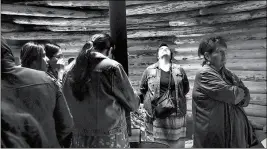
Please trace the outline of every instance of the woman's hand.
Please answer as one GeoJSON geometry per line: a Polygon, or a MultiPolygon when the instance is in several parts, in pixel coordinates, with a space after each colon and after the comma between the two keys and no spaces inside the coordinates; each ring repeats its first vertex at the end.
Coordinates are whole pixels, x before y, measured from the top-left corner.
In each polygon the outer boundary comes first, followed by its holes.
{"type": "Polygon", "coordinates": [[[244,89],[237,87],[236,96],[235,105],[239,104],[244,98],[245,97],[245,93],[244,89]]]}

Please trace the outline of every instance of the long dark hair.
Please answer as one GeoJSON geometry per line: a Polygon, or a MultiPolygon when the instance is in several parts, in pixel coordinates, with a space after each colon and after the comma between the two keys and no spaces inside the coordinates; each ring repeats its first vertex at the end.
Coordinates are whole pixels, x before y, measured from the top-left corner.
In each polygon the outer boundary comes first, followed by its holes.
{"type": "Polygon", "coordinates": [[[73,95],[80,101],[82,101],[85,93],[88,92],[88,86],[86,85],[89,81],[90,74],[91,68],[89,63],[89,59],[91,52],[92,48],[92,44],[91,42],[87,42],[79,53],[76,59],[76,61],[73,67],[70,71],[70,83],[72,90],[73,95]]]}
{"type": "Polygon", "coordinates": [[[61,48],[60,47],[59,45],[54,44],[50,43],[46,43],[45,46],[46,56],[50,59],[57,53],[59,52],[61,48]]]}
{"type": "Polygon", "coordinates": [[[39,61],[43,58],[44,45],[32,42],[27,42],[29,43],[24,44],[22,48],[21,47],[21,51],[20,55],[22,67],[26,67],[29,68],[31,66],[32,62],[36,60],[39,61]]]}
{"type": "Polygon", "coordinates": [[[76,59],[76,61],[73,67],[70,71],[70,83],[72,90],[73,95],[78,99],[76,100],[83,101],[84,99],[84,95],[89,92],[88,83],[90,83],[91,73],[95,67],[101,60],[97,61],[92,59],[95,53],[91,51],[96,51],[101,52],[106,49],[108,49],[112,46],[113,46],[111,39],[111,37],[107,34],[97,34],[93,36],[92,35],[92,40],[84,45],[82,49],[79,53],[76,59]]]}

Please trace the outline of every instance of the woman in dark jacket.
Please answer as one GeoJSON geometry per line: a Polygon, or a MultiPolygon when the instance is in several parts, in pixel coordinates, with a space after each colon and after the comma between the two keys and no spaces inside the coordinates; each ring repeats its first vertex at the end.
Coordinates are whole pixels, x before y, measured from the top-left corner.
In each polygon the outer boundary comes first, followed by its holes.
{"type": "Polygon", "coordinates": [[[163,143],[168,144],[170,147],[175,148],[177,147],[182,148],[185,146],[185,142],[183,140],[186,134],[185,120],[186,112],[186,99],[185,95],[189,92],[189,83],[185,72],[183,68],[176,64],[172,63],[172,52],[169,47],[165,44],[161,44],[157,52],[158,56],[158,62],[148,67],[144,72],[141,81],[140,90],[141,94],[144,99],[144,108],[146,109],[147,113],[146,131],[148,136],[152,136],[152,140],[163,143]],[[173,104],[174,102],[174,108],[161,116],[157,116],[155,109],[158,102],[159,98],[161,98],[168,89],[169,86],[173,104]]]}
{"type": "Polygon", "coordinates": [[[248,120],[243,108],[249,104],[250,96],[248,88],[244,86],[243,82],[238,77],[225,67],[227,46],[223,39],[220,37],[212,37],[203,40],[199,46],[198,52],[199,56],[204,56],[204,60],[202,69],[198,71],[196,75],[193,92],[193,102],[192,106],[194,134],[194,147],[197,148],[239,148],[239,147],[244,148],[250,147],[259,144],[255,137],[252,127],[248,120]]]}
{"type": "Polygon", "coordinates": [[[113,48],[110,35],[105,34],[97,34],[92,37],[93,47],[83,48],[79,54],[73,66],[63,79],[63,91],[69,105],[74,118],[75,128],[72,143],[72,147],[85,148],[100,148],[125,148],[129,147],[129,141],[126,122],[125,111],[134,111],[138,109],[139,104],[139,100],[135,94],[128,78],[121,64],[109,58],[110,53],[113,48]]]}

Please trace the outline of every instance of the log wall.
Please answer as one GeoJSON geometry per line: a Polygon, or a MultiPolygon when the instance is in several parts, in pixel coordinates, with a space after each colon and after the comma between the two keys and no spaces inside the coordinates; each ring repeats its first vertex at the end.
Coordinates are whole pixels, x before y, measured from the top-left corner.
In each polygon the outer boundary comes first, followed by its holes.
{"type": "MultiPolygon", "coordinates": [[[[256,129],[261,129],[266,123],[266,91],[266,1],[253,1],[237,0],[235,1],[127,1],[126,11],[129,60],[129,73],[130,79],[134,88],[138,89],[142,73],[147,66],[156,62],[156,49],[161,42],[165,42],[175,50],[175,62],[181,65],[185,70],[190,81],[190,91],[187,96],[188,100],[188,114],[190,118],[192,101],[191,96],[194,78],[196,72],[201,66],[202,59],[197,56],[197,50],[200,39],[212,35],[220,35],[226,39],[228,44],[227,67],[239,76],[250,90],[252,99],[249,105],[245,110],[256,129]]],[[[76,56],[86,40],[88,40],[92,34],[100,32],[109,32],[108,1],[56,1],[4,0],[2,2],[1,19],[1,26],[2,34],[9,42],[16,56],[19,56],[20,47],[28,41],[50,41],[59,44],[63,49],[66,58],[76,56]]]]}

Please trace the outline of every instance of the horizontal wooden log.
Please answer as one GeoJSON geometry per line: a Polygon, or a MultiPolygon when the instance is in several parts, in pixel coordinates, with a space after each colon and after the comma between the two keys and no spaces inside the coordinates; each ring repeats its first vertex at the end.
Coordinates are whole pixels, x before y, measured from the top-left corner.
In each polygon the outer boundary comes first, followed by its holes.
{"type": "MultiPolygon", "coordinates": [[[[241,25],[237,27],[221,25],[215,25],[212,27],[205,27],[201,26],[191,27],[169,28],[161,29],[152,29],[149,31],[143,31],[139,30],[133,31],[128,31],[127,35],[128,39],[137,38],[147,37],[151,37],[168,36],[168,37],[172,36],[183,37],[202,36],[206,34],[218,33],[219,35],[220,31],[222,34],[235,33],[246,32],[246,31],[250,32],[251,30],[255,30],[255,27],[261,27],[261,25],[266,25],[266,20],[263,20],[265,24],[261,24],[259,23],[263,21],[261,20],[254,20],[256,21],[251,21],[246,24],[245,27],[241,25]]],[[[16,40],[22,40],[26,39],[33,40],[44,39],[43,34],[42,36],[39,32],[17,32],[13,33],[3,33],[3,36],[6,36],[6,38],[16,40]],[[12,34],[16,34],[16,38],[11,38],[12,34]],[[38,35],[41,35],[41,37],[38,37],[38,35]]],[[[74,36],[73,36],[75,39],[76,34],[81,34],[78,32],[73,32],[74,36]]],[[[51,34],[48,32],[44,32],[44,34],[51,34]]],[[[59,38],[62,37],[60,33],[56,33],[60,35],[59,38]]],[[[47,39],[55,39],[53,38],[49,38],[49,35],[47,39]]],[[[71,39],[71,36],[66,37],[71,39]]],[[[64,39],[66,39],[65,36],[64,39]]]]}
{"type": "Polygon", "coordinates": [[[265,94],[251,94],[250,97],[251,97],[250,104],[260,105],[265,106],[267,106],[267,95],[265,94]]]}
{"type": "MultiPolygon", "coordinates": [[[[216,32],[209,34],[189,34],[184,36],[180,36],[176,37],[172,36],[161,37],[135,38],[128,39],[127,43],[129,47],[136,45],[143,44],[145,44],[151,46],[158,46],[160,42],[161,43],[163,42],[168,44],[171,45],[174,43],[178,45],[185,44],[191,44],[198,43],[203,39],[212,36],[219,36],[223,37],[226,41],[247,40],[257,40],[266,39],[266,27],[259,27],[255,28],[252,28],[245,31],[240,29],[221,32],[216,32]]],[[[265,23],[266,25],[266,21],[265,19],[260,19],[265,23]]]]}
{"type": "Polygon", "coordinates": [[[126,10],[126,14],[129,15],[148,14],[162,13],[166,13],[182,11],[186,11],[190,10],[197,9],[214,5],[228,3],[230,2],[224,1],[168,1],[157,4],[149,4],[142,6],[132,6],[127,8],[126,10]]]}
{"type": "Polygon", "coordinates": [[[206,8],[201,9],[200,12],[201,15],[216,14],[234,13],[239,12],[247,11],[257,9],[261,9],[266,8],[266,1],[242,1],[244,2],[239,2],[233,3],[217,6],[206,8]]]}
{"type": "Polygon", "coordinates": [[[170,27],[166,28],[152,29],[148,31],[146,30],[140,31],[142,30],[133,31],[129,31],[127,37],[130,38],[150,37],[165,36],[166,36],[187,37],[188,35],[193,34],[197,34],[197,36],[202,36],[206,34],[212,34],[218,32],[228,32],[223,34],[231,33],[231,30],[234,30],[236,32],[244,32],[248,30],[254,29],[257,27],[265,27],[266,25],[266,20],[264,19],[256,19],[254,20],[236,22],[232,22],[228,23],[218,24],[211,26],[200,26],[180,27],[170,27]]]}
{"type": "MultiPolygon", "coordinates": [[[[266,59],[266,49],[256,49],[252,50],[228,50],[227,53],[227,59],[266,59]]],[[[177,52],[175,55],[175,59],[180,60],[197,60],[200,58],[197,55],[197,51],[189,51],[187,52],[177,52]]]]}
{"type": "MultiPolygon", "coordinates": [[[[231,41],[227,42],[227,47],[228,51],[237,50],[251,50],[258,49],[256,50],[266,49],[266,40],[249,40],[245,41],[241,40],[236,40],[238,41],[231,41]]],[[[128,47],[128,50],[131,55],[156,55],[156,51],[158,47],[159,46],[141,45],[135,45],[137,46],[128,47]]],[[[174,49],[174,53],[175,52],[183,54],[194,52],[197,53],[198,48],[199,44],[184,44],[182,45],[169,45],[170,48],[174,49]]],[[[154,43],[157,44],[159,43],[154,43]]]]}
{"type": "Polygon", "coordinates": [[[266,109],[267,107],[265,106],[257,105],[249,104],[248,107],[244,107],[244,109],[245,111],[248,116],[259,117],[267,118],[266,109]]]}
{"type": "Polygon", "coordinates": [[[37,17],[34,18],[30,17],[13,17],[15,23],[19,24],[23,24],[40,25],[59,26],[76,26],[95,27],[109,27],[109,20],[107,17],[99,18],[82,19],[66,18],[55,18],[37,17]]]}
{"type": "MultiPolygon", "coordinates": [[[[104,9],[109,9],[109,1],[91,1],[93,0],[87,1],[80,1],[82,0],[70,1],[71,0],[63,1],[58,0],[56,1],[49,1],[45,0],[47,1],[33,1],[19,2],[14,4],[22,4],[31,5],[44,6],[61,7],[80,7],[78,8],[85,7],[93,8],[104,9]]],[[[126,1],[126,6],[139,5],[145,4],[156,3],[163,2],[161,1],[126,1]]]]}
{"type": "Polygon", "coordinates": [[[16,24],[8,23],[2,23],[1,21],[1,32],[9,32],[24,31],[25,30],[24,27],[21,26],[16,24]]]}
{"type": "Polygon", "coordinates": [[[102,12],[94,11],[86,11],[88,12],[79,11],[64,9],[59,9],[43,7],[31,6],[22,5],[6,4],[2,4],[1,7],[1,14],[15,15],[28,16],[48,17],[53,17],[72,18],[84,18],[99,17],[104,15],[102,14],[100,13],[102,12]]]}
{"type": "MultiPolygon", "coordinates": [[[[260,49],[266,49],[266,40],[249,40],[245,41],[241,40],[236,40],[238,41],[231,41],[227,42],[227,48],[229,51],[234,50],[249,50],[260,49]]],[[[179,45],[179,47],[174,50],[177,52],[197,51],[198,49],[198,44],[185,44],[183,45],[179,45]]]]}
{"type": "Polygon", "coordinates": [[[266,118],[262,117],[264,118],[260,117],[258,117],[248,116],[248,118],[250,122],[254,129],[261,130],[263,130],[263,127],[266,126],[266,118]]]}
{"type": "Polygon", "coordinates": [[[215,33],[209,34],[207,34],[203,36],[179,37],[175,39],[174,38],[174,43],[179,45],[182,44],[194,44],[198,43],[203,39],[207,38],[211,36],[219,36],[223,37],[226,41],[245,40],[257,40],[266,39],[266,28],[264,27],[260,27],[262,28],[255,28],[245,32],[238,32],[241,30],[236,30],[230,33],[222,32],[215,33]]]}
{"type": "Polygon", "coordinates": [[[253,19],[260,18],[265,18],[266,16],[266,11],[265,9],[261,9],[259,10],[255,10],[247,12],[243,12],[231,14],[216,15],[208,16],[203,16],[192,18],[180,19],[175,21],[171,21],[169,22],[170,26],[185,26],[204,25],[211,25],[221,23],[231,22],[236,21],[240,21],[253,19]]]}
{"type": "MultiPolygon", "coordinates": [[[[165,43],[166,43],[173,48],[177,48],[176,44],[181,45],[188,45],[197,44],[201,38],[197,41],[197,39],[189,40],[192,38],[194,38],[193,34],[190,38],[186,37],[184,40],[180,38],[170,37],[163,38],[147,39],[141,39],[137,38],[132,39],[128,39],[127,42],[129,48],[132,47],[131,49],[128,49],[130,55],[138,54],[142,50],[144,50],[149,47],[152,47],[148,49],[155,50],[156,50],[160,43],[164,42],[165,43]],[[134,48],[134,47],[140,44],[140,48],[134,48]],[[178,40],[179,38],[179,42],[175,42],[178,40]],[[195,41],[191,43],[190,42],[190,41],[195,41]],[[189,42],[187,41],[190,40],[189,42]]],[[[245,40],[244,42],[246,42],[246,40],[252,40],[256,41],[264,39],[265,41],[266,37],[266,28],[261,28],[256,30],[248,31],[245,33],[241,33],[226,35],[222,35],[222,37],[231,44],[237,41],[238,41],[245,40]],[[231,42],[228,41],[233,41],[231,42]]],[[[79,46],[84,45],[84,44],[86,40],[82,39],[76,40],[65,39],[67,40],[63,42],[58,42],[56,43],[66,47],[70,46],[79,46]]],[[[156,51],[146,51],[149,53],[155,53],[156,55],[156,51]]],[[[236,50],[234,49],[230,49],[229,51],[236,50]]],[[[145,54],[146,50],[142,52],[145,54]]],[[[244,49],[246,49],[245,46],[244,49]]]]}
{"type": "MultiPolygon", "coordinates": [[[[242,21],[260,18],[265,18],[266,16],[266,11],[261,9],[262,10],[256,10],[249,12],[244,12],[235,14],[231,14],[211,16],[206,16],[191,18],[187,18],[185,19],[175,18],[180,20],[175,21],[165,20],[167,22],[157,25],[163,27],[166,26],[189,26],[213,24],[224,23],[236,21],[242,21]]],[[[97,25],[101,26],[105,25],[109,26],[109,21],[108,17],[99,18],[83,19],[73,19],[46,18],[18,17],[13,16],[14,20],[15,23],[22,24],[48,25],[67,26],[93,26],[97,25]]],[[[149,24],[145,24],[146,22],[140,20],[147,20],[147,18],[142,18],[134,19],[136,18],[127,17],[127,24],[134,24],[148,26],[149,24]]],[[[162,20],[157,20],[153,18],[152,17],[153,21],[148,22],[153,24],[150,24],[151,25],[155,26],[152,22],[162,22],[162,20]]]]}
{"type": "MultiPolygon", "coordinates": [[[[69,33],[47,32],[17,32],[13,33],[13,32],[11,33],[2,33],[2,35],[5,39],[16,40],[42,40],[59,39],[87,39],[91,36],[97,32],[73,32],[69,33]]],[[[100,31],[99,32],[100,34],[100,31]]]]}
{"type": "MultiPolygon", "coordinates": [[[[92,31],[109,31],[110,29],[108,23],[110,22],[100,21],[102,23],[96,22],[93,20],[88,21],[88,20],[83,21],[79,18],[78,22],[65,20],[60,21],[60,19],[54,19],[54,21],[53,22],[48,21],[47,20],[46,22],[47,18],[43,20],[36,19],[38,20],[33,20],[31,19],[27,21],[25,20],[15,20],[16,23],[19,23],[19,25],[14,23],[2,23],[1,28],[2,28],[2,32],[21,32],[26,31],[24,32],[31,31],[43,31],[64,32],[71,32],[92,31]],[[46,24],[44,25],[41,24],[46,24]],[[58,26],[55,25],[60,25],[58,26]],[[66,25],[71,25],[69,26],[66,25]],[[75,26],[72,25],[77,25],[75,26]]],[[[152,24],[134,25],[129,25],[127,26],[127,30],[148,29],[154,29],[158,27],[158,26],[163,27],[163,26],[167,27],[168,26],[168,22],[157,22],[152,24]]]]}
{"type": "Polygon", "coordinates": [[[163,13],[151,14],[133,15],[134,16],[130,15],[129,17],[127,14],[126,22],[127,20],[127,24],[134,24],[147,23],[151,23],[157,21],[173,21],[179,19],[195,17],[199,15],[199,11],[197,10],[193,10],[189,11],[182,11],[178,13],[177,12],[163,13]]]}

